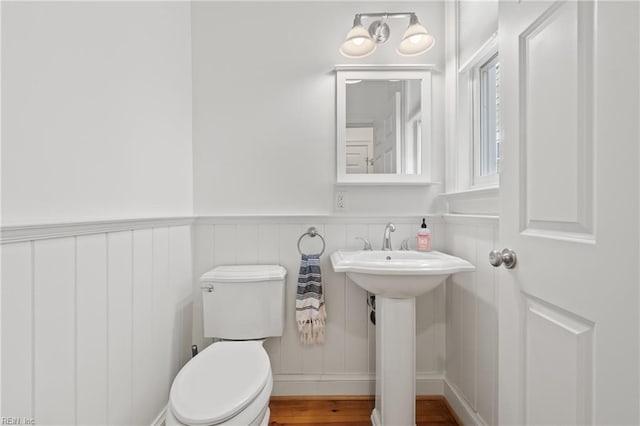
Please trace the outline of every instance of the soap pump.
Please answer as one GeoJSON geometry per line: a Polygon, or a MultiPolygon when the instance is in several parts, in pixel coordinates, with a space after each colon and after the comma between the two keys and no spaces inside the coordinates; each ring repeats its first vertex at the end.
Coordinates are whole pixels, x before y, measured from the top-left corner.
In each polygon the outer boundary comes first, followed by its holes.
{"type": "Polygon", "coordinates": [[[417,247],[418,251],[431,251],[431,239],[430,230],[426,223],[425,218],[423,218],[422,223],[418,231],[417,240],[417,247]]]}

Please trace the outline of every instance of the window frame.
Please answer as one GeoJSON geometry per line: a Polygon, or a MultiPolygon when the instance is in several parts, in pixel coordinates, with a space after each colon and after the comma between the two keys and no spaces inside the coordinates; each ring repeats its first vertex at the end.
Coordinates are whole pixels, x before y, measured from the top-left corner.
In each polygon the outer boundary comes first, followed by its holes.
{"type": "Polygon", "coordinates": [[[467,189],[475,189],[499,186],[500,165],[498,162],[496,174],[480,176],[481,128],[481,107],[480,103],[481,83],[480,70],[486,65],[495,60],[499,60],[497,33],[494,33],[464,64],[459,67],[457,75],[459,84],[467,84],[467,92],[466,99],[459,99],[465,105],[460,111],[464,116],[459,118],[468,123],[467,134],[463,139],[467,144],[469,156],[468,161],[468,174],[467,189]]]}
{"type": "MultiPolygon", "coordinates": [[[[498,154],[496,149],[496,170],[493,174],[482,175],[482,164],[485,159],[483,155],[483,146],[486,140],[486,136],[484,128],[485,117],[483,111],[483,96],[485,81],[483,77],[483,70],[488,67],[499,64],[499,55],[497,51],[486,60],[473,69],[473,80],[474,90],[472,91],[473,103],[472,109],[473,145],[473,168],[471,176],[471,186],[475,187],[493,185],[497,185],[500,171],[499,166],[500,166],[498,154]]],[[[496,131],[499,122],[498,117],[500,111],[496,108],[496,131]]]]}

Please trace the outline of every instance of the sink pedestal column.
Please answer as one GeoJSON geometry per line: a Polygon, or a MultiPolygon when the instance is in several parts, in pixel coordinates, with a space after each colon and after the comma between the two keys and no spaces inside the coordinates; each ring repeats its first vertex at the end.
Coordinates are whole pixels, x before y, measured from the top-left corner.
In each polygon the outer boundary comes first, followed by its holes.
{"type": "Polygon", "coordinates": [[[415,323],[415,298],[393,299],[378,295],[376,299],[376,394],[375,407],[372,413],[371,418],[373,425],[389,425],[406,426],[415,425],[415,342],[416,338],[415,323]]]}

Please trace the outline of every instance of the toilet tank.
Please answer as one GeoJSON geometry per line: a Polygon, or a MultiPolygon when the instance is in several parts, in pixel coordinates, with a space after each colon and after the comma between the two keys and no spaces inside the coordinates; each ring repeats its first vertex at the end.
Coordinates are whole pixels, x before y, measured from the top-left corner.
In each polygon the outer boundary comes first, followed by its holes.
{"type": "Polygon", "coordinates": [[[203,302],[204,336],[234,340],[260,339],[275,336],[282,336],[284,327],[284,303],[286,269],[279,265],[224,265],[218,266],[204,274],[200,280],[203,302]]]}

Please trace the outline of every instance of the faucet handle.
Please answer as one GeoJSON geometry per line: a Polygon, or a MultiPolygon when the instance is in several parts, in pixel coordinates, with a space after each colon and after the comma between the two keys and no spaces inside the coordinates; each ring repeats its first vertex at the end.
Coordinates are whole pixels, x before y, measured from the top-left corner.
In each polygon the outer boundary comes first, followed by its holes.
{"type": "Polygon", "coordinates": [[[409,239],[404,239],[401,244],[400,249],[400,250],[407,251],[409,250],[409,245],[408,247],[409,239]]]}
{"type": "Polygon", "coordinates": [[[355,237],[355,238],[363,241],[364,245],[363,250],[372,250],[372,247],[370,243],[366,238],[360,237],[355,237]]]}

